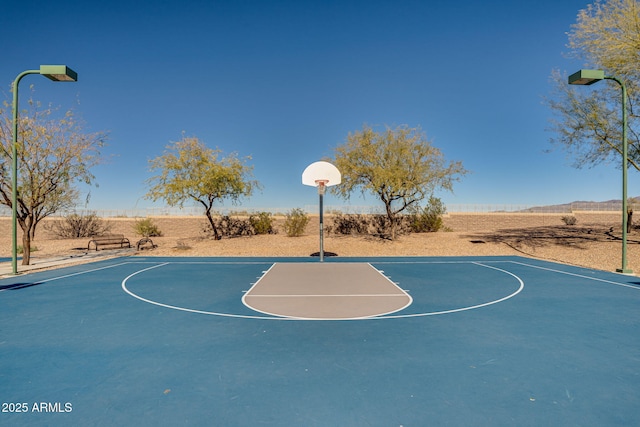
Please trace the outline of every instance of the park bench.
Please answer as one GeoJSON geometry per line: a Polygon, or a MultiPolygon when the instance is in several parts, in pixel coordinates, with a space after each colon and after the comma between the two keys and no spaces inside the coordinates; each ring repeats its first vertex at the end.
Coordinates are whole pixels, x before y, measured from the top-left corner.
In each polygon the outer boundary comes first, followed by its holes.
{"type": "Polygon", "coordinates": [[[89,241],[87,250],[90,250],[92,244],[94,245],[96,252],[100,246],[118,246],[121,248],[128,247],[126,248],[131,248],[130,241],[121,234],[113,234],[111,235],[98,236],[91,238],[93,239],[89,241]]]}

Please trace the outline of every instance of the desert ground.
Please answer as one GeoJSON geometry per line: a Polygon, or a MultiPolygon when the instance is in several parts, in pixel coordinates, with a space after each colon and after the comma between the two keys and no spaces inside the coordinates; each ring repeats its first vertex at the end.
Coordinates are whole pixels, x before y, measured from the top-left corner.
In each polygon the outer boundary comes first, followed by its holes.
{"type": "MultiPolygon", "coordinates": [[[[393,241],[375,236],[347,236],[324,233],[324,250],[342,257],[413,256],[473,256],[518,255],[614,272],[621,267],[621,218],[618,212],[580,212],[570,214],[578,219],[576,225],[566,225],[562,219],[566,214],[504,213],[475,213],[447,214],[444,218],[445,231],[401,235],[393,241]]],[[[162,233],[161,237],[151,237],[155,248],[132,251],[132,255],[157,256],[279,256],[308,257],[319,250],[319,221],[317,216],[311,215],[311,220],[301,237],[288,237],[281,227],[285,217],[276,216],[276,233],[214,240],[204,233],[206,217],[159,216],[150,218],[162,233]]],[[[61,218],[46,218],[38,227],[32,246],[32,260],[87,253],[89,238],[61,239],[51,232],[50,223],[61,218]]],[[[110,233],[123,234],[134,245],[143,237],[135,234],[134,225],[140,218],[102,218],[110,227],[110,233]]],[[[634,228],[628,235],[628,268],[640,274],[640,231],[634,228]]],[[[0,218],[0,258],[11,257],[11,218],[0,218]]],[[[331,224],[331,215],[325,215],[324,230],[331,224]]],[[[110,250],[100,250],[106,255],[110,250]]],[[[18,237],[20,245],[21,233],[20,229],[18,237]]]]}

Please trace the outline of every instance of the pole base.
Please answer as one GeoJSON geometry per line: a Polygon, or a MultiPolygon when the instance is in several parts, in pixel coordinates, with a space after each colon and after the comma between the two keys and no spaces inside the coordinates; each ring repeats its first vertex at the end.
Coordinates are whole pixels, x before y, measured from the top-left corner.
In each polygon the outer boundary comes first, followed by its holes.
{"type": "MultiPolygon", "coordinates": [[[[338,256],[338,254],[333,252],[325,251],[323,251],[324,256],[327,257],[333,257],[338,256]]],[[[320,252],[315,252],[311,254],[309,256],[316,257],[320,256],[320,252]]]]}
{"type": "Polygon", "coordinates": [[[616,269],[616,272],[624,274],[633,274],[633,270],[629,269],[616,269]]]}

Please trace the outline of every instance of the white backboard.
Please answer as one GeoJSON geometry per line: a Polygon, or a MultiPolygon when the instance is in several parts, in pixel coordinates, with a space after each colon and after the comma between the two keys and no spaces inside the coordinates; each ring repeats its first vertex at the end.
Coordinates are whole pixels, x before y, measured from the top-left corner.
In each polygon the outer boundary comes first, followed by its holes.
{"type": "Polygon", "coordinates": [[[341,174],[337,168],[333,164],[323,161],[318,161],[309,165],[302,173],[302,183],[305,185],[317,187],[319,181],[326,181],[325,186],[331,186],[340,184],[341,180],[341,174]]]}

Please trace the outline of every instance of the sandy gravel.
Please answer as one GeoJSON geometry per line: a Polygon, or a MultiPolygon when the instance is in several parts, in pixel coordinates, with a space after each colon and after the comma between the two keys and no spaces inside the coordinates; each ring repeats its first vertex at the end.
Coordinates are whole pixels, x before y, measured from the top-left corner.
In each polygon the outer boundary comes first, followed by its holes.
{"type": "MultiPolygon", "coordinates": [[[[533,217],[529,222],[523,217],[519,218],[514,228],[505,217],[496,222],[494,214],[491,222],[475,220],[474,225],[456,226],[458,230],[419,234],[404,235],[393,241],[373,237],[324,235],[324,250],[342,256],[455,256],[520,255],[610,271],[621,267],[621,252],[620,227],[614,222],[607,222],[610,216],[596,223],[582,223],[569,227],[556,219],[552,220],[533,217]]],[[[313,218],[307,227],[305,235],[300,237],[287,237],[282,230],[282,218],[277,219],[277,234],[223,239],[218,241],[207,238],[203,232],[205,221],[204,217],[158,217],[152,219],[164,236],[151,238],[157,248],[138,251],[140,255],[151,256],[283,256],[306,257],[319,250],[319,231],[317,217],[313,218]]],[[[48,226],[41,224],[33,244],[38,249],[31,254],[34,259],[54,256],[75,255],[86,252],[89,239],[60,239],[47,230],[48,226]]],[[[134,235],[133,226],[136,220],[128,218],[105,219],[111,226],[111,232],[124,234],[134,245],[142,237],[134,235]]],[[[628,267],[640,273],[640,233],[634,229],[628,238],[628,267]]],[[[0,218],[0,257],[10,257],[10,218],[0,218]]],[[[449,224],[456,224],[454,219],[449,219],[449,224]]]]}

